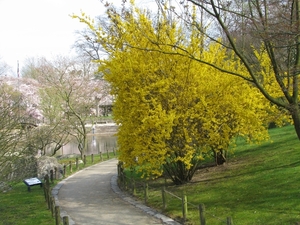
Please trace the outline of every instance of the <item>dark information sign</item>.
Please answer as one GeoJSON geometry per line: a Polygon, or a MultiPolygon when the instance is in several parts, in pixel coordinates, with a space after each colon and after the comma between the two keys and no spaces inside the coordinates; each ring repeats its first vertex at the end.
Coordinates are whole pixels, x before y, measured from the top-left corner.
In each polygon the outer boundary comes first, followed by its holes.
{"type": "Polygon", "coordinates": [[[40,185],[40,187],[42,187],[42,183],[39,179],[35,177],[36,178],[31,178],[23,180],[23,182],[27,185],[28,189],[29,192],[30,190],[30,188],[31,186],[40,185]]]}

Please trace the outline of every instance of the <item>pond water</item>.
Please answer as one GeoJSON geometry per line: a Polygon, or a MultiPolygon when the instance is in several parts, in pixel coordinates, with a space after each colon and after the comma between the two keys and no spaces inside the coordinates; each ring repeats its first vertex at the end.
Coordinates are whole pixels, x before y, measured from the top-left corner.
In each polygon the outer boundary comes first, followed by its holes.
{"type": "MultiPolygon", "coordinates": [[[[113,152],[115,148],[116,150],[117,148],[117,137],[113,134],[89,134],[87,137],[87,150],[84,155],[99,154],[100,152],[104,153],[108,151],[109,152],[113,152]]],[[[79,150],[78,149],[78,143],[74,140],[72,141],[71,141],[56,153],[56,156],[62,155],[75,154],[80,154],[79,150]]]]}

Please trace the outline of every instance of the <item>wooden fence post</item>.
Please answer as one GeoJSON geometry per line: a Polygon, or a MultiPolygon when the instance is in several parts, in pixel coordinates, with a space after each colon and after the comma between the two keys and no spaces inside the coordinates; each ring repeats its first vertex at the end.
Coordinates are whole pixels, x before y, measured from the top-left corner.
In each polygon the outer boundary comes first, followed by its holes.
{"type": "Polygon", "coordinates": [[[126,177],[124,172],[121,172],[121,179],[123,187],[124,188],[126,188],[126,177]]]}
{"type": "Polygon", "coordinates": [[[144,185],[144,196],[145,204],[147,204],[148,200],[148,182],[145,182],[144,185]]]}
{"type": "Polygon", "coordinates": [[[184,221],[186,221],[187,213],[188,209],[187,211],[187,197],[188,196],[184,195],[182,197],[182,209],[183,217],[184,221]]]}
{"type": "Polygon", "coordinates": [[[84,160],[83,158],[84,165],[85,167],[86,163],[86,155],[84,155],[84,160]]]}
{"type": "Polygon", "coordinates": [[[52,184],[53,182],[54,177],[53,179],[54,174],[53,176],[53,170],[50,170],[50,180],[52,184]]]}
{"type": "Polygon", "coordinates": [[[50,206],[51,210],[51,212],[53,219],[55,215],[55,201],[53,196],[51,196],[50,199],[50,204],[51,208],[50,206]]]}
{"type": "Polygon", "coordinates": [[[61,225],[60,213],[60,209],[59,206],[55,206],[55,217],[56,225],[61,225]]]}
{"type": "Polygon", "coordinates": [[[164,185],[161,190],[161,192],[163,203],[163,209],[164,211],[167,207],[167,201],[166,188],[164,185]]]}
{"type": "Polygon", "coordinates": [[[66,165],[64,163],[63,168],[63,177],[65,177],[66,173],[66,165]]]}
{"type": "Polygon", "coordinates": [[[47,173],[44,178],[45,180],[46,185],[49,186],[50,184],[49,179],[49,175],[47,173]]]}
{"type": "Polygon", "coordinates": [[[63,219],[63,225],[69,225],[69,217],[68,216],[64,216],[63,219]]]}
{"type": "Polygon", "coordinates": [[[47,188],[45,183],[43,186],[45,200],[47,202],[48,197],[47,196],[47,188]]]}
{"type": "Polygon", "coordinates": [[[163,210],[165,210],[167,206],[166,201],[166,197],[165,186],[163,186],[162,189],[162,196],[163,206],[163,210]]]}
{"type": "Polygon", "coordinates": [[[227,225],[233,225],[232,218],[231,217],[227,217],[227,225]]]}
{"type": "Polygon", "coordinates": [[[113,148],[113,153],[115,157],[116,155],[115,148],[113,148]]]}
{"type": "Polygon", "coordinates": [[[49,209],[51,209],[50,200],[50,196],[52,196],[48,193],[52,193],[48,190],[50,190],[50,186],[49,177],[47,173],[44,178],[45,180],[45,184],[43,185],[44,187],[44,193],[48,208],[49,209]]]}
{"type": "Polygon", "coordinates": [[[131,178],[132,184],[132,191],[133,195],[136,195],[136,187],[134,178],[131,178]]]}
{"type": "Polygon", "coordinates": [[[102,151],[101,153],[100,151],[100,161],[103,161],[102,151]]]}
{"type": "Polygon", "coordinates": [[[107,147],[107,142],[105,142],[105,147],[107,154],[107,159],[111,158],[110,157],[109,154],[108,145],[107,147]]]}
{"type": "Polygon", "coordinates": [[[121,174],[120,165],[120,160],[117,165],[117,172],[119,179],[120,177],[120,172],[121,174]]]}
{"type": "Polygon", "coordinates": [[[94,154],[91,154],[91,160],[93,164],[94,162],[94,154]]]}
{"type": "Polygon", "coordinates": [[[76,157],[76,170],[78,170],[78,157],[76,157]]]}
{"type": "Polygon", "coordinates": [[[52,206],[51,203],[51,198],[52,194],[51,196],[51,191],[50,184],[47,189],[48,203],[48,207],[50,210],[52,206]]]}
{"type": "Polygon", "coordinates": [[[71,174],[72,172],[72,161],[69,161],[69,170],[71,174]]]}
{"type": "Polygon", "coordinates": [[[200,224],[202,225],[206,225],[205,214],[205,205],[204,204],[200,204],[199,206],[200,220],[200,224]]]}
{"type": "Polygon", "coordinates": [[[48,174],[46,174],[45,179],[45,189],[44,189],[46,193],[47,194],[45,194],[48,207],[48,209],[51,209],[51,190],[50,185],[49,178],[48,174]]]}
{"type": "Polygon", "coordinates": [[[58,172],[57,171],[57,167],[55,167],[54,170],[54,179],[57,180],[58,172]]]}

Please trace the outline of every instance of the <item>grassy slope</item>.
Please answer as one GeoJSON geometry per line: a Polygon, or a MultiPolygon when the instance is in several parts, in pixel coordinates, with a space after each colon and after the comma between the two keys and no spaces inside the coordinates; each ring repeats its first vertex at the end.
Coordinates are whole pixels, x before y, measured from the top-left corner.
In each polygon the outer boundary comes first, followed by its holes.
{"type": "Polygon", "coordinates": [[[232,216],[235,224],[291,224],[300,220],[300,207],[299,203],[300,191],[299,187],[300,183],[298,172],[300,169],[300,143],[296,136],[292,127],[286,127],[284,128],[271,130],[273,143],[268,143],[258,146],[241,146],[236,150],[235,158],[231,159],[231,163],[211,172],[218,174],[207,176],[195,185],[188,187],[188,191],[200,193],[192,197],[193,201],[206,203],[207,211],[223,218],[227,216],[232,216]]]}
{"type": "MultiPolygon", "coordinates": [[[[167,190],[180,196],[185,192],[187,196],[189,204],[188,220],[186,224],[199,224],[199,213],[197,207],[200,203],[204,203],[206,208],[206,218],[207,224],[226,224],[226,217],[232,217],[233,221],[235,225],[258,225],[295,224],[300,221],[300,206],[299,202],[300,196],[300,143],[295,134],[293,127],[289,126],[283,128],[270,130],[272,140],[261,145],[247,145],[241,140],[238,141],[238,145],[236,151],[231,155],[227,164],[223,166],[212,167],[199,170],[190,184],[179,186],[168,185],[167,190]]],[[[181,208],[181,204],[179,200],[169,195],[168,198],[168,206],[166,213],[175,218],[182,217],[181,208]]],[[[150,192],[149,200],[151,205],[161,209],[160,190],[150,192]]]]}

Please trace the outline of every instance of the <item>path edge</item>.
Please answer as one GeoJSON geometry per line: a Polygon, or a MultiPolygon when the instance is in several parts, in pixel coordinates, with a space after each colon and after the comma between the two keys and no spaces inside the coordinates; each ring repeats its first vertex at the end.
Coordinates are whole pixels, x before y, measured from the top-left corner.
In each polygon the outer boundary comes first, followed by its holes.
{"type": "Polygon", "coordinates": [[[111,188],[120,198],[143,211],[148,214],[156,218],[161,220],[164,224],[171,225],[181,225],[181,224],[171,218],[164,215],[160,213],[156,210],[145,205],[140,202],[135,200],[128,194],[120,189],[117,182],[118,177],[117,174],[116,174],[111,177],[111,188]]]}

